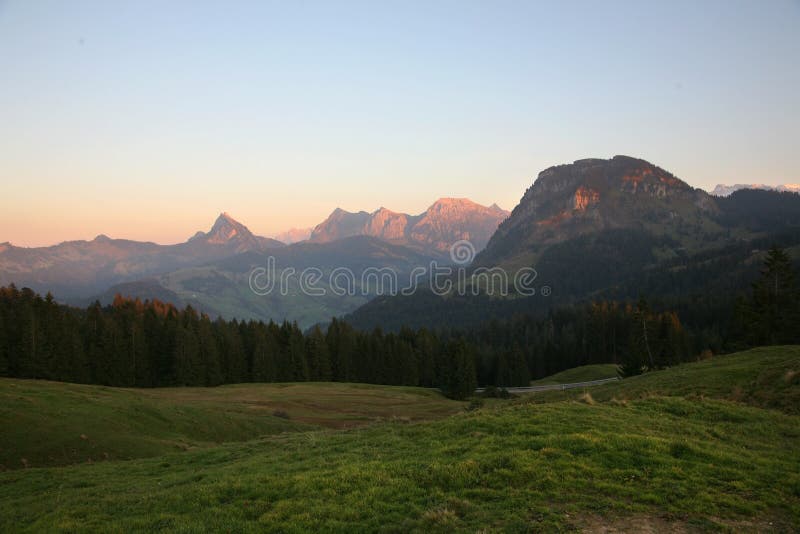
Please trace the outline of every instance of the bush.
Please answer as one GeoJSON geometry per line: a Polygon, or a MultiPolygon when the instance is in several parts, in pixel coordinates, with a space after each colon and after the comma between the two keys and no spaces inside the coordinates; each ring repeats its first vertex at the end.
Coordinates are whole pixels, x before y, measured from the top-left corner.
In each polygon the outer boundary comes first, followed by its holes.
{"type": "Polygon", "coordinates": [[[479,409],[482,408],[484,403],[482,399],[478,398],[473,398],[465,408],[466,411],[474,411],[479,409]]]}

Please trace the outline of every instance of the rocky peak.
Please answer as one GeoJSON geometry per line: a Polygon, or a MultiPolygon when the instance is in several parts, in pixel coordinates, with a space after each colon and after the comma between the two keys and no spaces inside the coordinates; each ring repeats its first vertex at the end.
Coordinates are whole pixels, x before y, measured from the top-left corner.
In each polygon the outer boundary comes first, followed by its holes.
{"type": "Polygon", "coordinates": [[[209,232],[205,233],[200,231],[195,234],[189,241],[191,243],[201,243],[231,247],[237,252],[252,250],[259,250],[264,248],[264,243],[261,242],[263,238],[256,237],[247,227],[236,220],[228,212],[223,212],[217,218],[209,232]]]}
{"type": "Polygon", "coordinates": [[[383,207],[372,213],[364,229],[364,234],[388,240],[400,240],[404,238],[409,222],[410,217],[406,214],[398,213],[383,207]]]}
{"type": "Polygon", "coordinates": [[[512,213],[511,219],[527,218],[534,213],[551,217],[559,215],[564,210],[586,210],[589,206],[615,202],[625,197],[650,198],[694,197],[698,194],[693,188],[670,173],[644,160],[625,156],[616,156],[610,160],[596,159],[586,159],[578,160],[573,163],[551,167],[542,171],[512,213]]]}
{"type": "Polygon", "coordinates": [[[362,234],[363,227],[370,218],[370,214],[364,211],[355,213],[347,211],[337,207],[326,220],[316,226],[312,231],[310,235],[309,240],[313,242],[328,242],[344,238],[362,234]]]}
{"type": "Polygon", "coordinates": [[[416,216],[398,212],[382,207],[369,214],[365,212],[351,213],[338,208],[322,223],[313,230],[310,240],[317,242],[326,242],[356,235],[366,235],[394,242],[417,246],[429,251],[433,250],[438,254],[449,249],[452,243],[460,239],[470,239],[477,248],[482,248],[500,223],[509,213],[496,206],[486,207],[465,198],[440,198],[421,214],[416,216]]]}
{"type": "Polygon", "coordinates": [[[253,238],[253,234],[243,225],[237,221],[227,212],[222,212],[216,220],[209,233],[205,234],[207,242],[215,244],[223,244],[238,238],[239,240],[253,238]]]}
{"type": "Polygon", "coordinates": [[[466,198],[440,198],[429,207],[426,213],[440,213],[444,214],[467,211],[478,210],[487,210],[489,209],[474,202],[466,198]]]}
{"type": "Polygon", "coordinates": [[[644,160],[625,156],[616,156],[610,159],[582,159],[569,164],[555,166],[543,170],[490,241],[481,261],[488,263],[524,250],[533,250],[549,244],[562,242],[571,238],[604,230],[627,228],[657,233],[671,233],[666,230],[674,227],[689,228],[718,210],[713,198],[704,192],[693,188],[667,171],[644,160]]]}

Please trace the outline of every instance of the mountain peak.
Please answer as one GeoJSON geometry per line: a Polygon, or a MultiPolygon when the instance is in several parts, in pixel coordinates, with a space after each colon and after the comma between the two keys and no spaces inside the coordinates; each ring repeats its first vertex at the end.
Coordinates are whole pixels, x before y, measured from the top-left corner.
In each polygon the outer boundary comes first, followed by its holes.
{"type": "Polygon", "coordinates": [[[447,197],[441,197],[434,202],[432,206],[476,206],[479,205],[467,198],[447,197]]]}
{"type": "Polygon", "coordinates": [[[237,220],[232,217],[228,212],[223,212],[216,218],[215,224],[225,223],[234,224],[241,224],[237,220]]]}
{"type": "Polygon", "coordinates": [[[550,167],[540,172],[534,183],[525,193],[525,197],[543,200],[565,192],[574,193],[581,187],[589,191],[595,191],[601,194],[613,192],[663,198],[675,194],[691,192],[693,188],[667,171],[642,159],[618,155],[608,160],[592,158],[577,160],[572,163],[550,167]]]}
{"type": "Polygon", "coordinates": [[[712,198],[704,192],[693,188],[669,172],[642,159],[619,155],[609,159],[580,159],[572,163],[550,167],[540,173],[506,221],[502,223],[479,259],[479,264],[499,264],[507,260],[528,262],[546,246],[567,241],[579,236],[620,229],[651,232],[657,235],[668,234],[676,228],[696,228],[698,220],[705,220],[718,209],[712,198]]]}
{"type": "MultiPolygon", "coordinates": [[[[267,238],[261,238],[256,236],[245,226],[232,217],[228,212],[222,212],[217,218],[209,232],[198,231],[189,241],[191,243],[204,243],[214,245],[222,245],[231,246],[238,252],[252,250],[259,250],[263,249],[265,245],[263,241],[267,238]]],[[[267,240],[269,245],[273,244],[271,240],[267,240]]]]}
{"type": "Polygon", "coordinates": [[[205,235],[207,242],[215,244],[223,244],[235,239],[242,240],[252,239],[254,236],[245,226],[237,221],[227,212],[223,212],[217,218],[209,233],[205,235]]]}
{"type": "Polygon", "coordinates": [[[447,251],[453,242],[462,239],[470,239],[477,248],[482,248],[500,223],[509,213],[495,206],[491,207],[482,206],[466,198],[441,197],[437,200],[424,212],[418,215],[410,215],[381,207],[371,213],[363,211],[352,213],[338,208],[324,221],[315,227],[308,239],[313,242],[327,242],[357,235],[368,235],[396,243],[408,244],[438,255],[447,251]]]}

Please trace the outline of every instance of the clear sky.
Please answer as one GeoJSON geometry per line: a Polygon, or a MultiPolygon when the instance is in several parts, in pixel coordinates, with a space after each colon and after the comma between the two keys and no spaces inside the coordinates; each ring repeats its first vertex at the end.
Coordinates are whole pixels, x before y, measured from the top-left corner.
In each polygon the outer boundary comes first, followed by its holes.
{"type": "Polygon", "coordinates": [[[387,208],[418,214],[438,197],[456,196],[511,209],[542,168],[576,159],[624,154],[643,157],[703,189],[719,183],[800,183],[800,4],[797,0],[576,2],[492,1],[239,2],[0,0],[0,240],[27,246],[51,244],[67,239],[90,239],[99,234],[167,243],[183,241],[199,229],[207,230],[219,212],[228,211],[260,235],[317,223],[337,206],[350,210],[387,208]]]}

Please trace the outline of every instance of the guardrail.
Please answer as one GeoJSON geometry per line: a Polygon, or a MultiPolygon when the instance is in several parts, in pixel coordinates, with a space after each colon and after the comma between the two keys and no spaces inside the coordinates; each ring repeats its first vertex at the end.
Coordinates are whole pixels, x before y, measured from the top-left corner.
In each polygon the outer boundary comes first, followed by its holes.
{"type": "MultiPolygon", "coordinates": [[[[510,393],[525,393],[558,390],[562,390],[599,385],[619,380],[618,376],[613,378],[602,379],[582,382],[533,386],[511,387],[503,388],[510,393]]],[[[484,388],[477,388],[475,393],[481,393],[486,389],[484,388]]]]}

